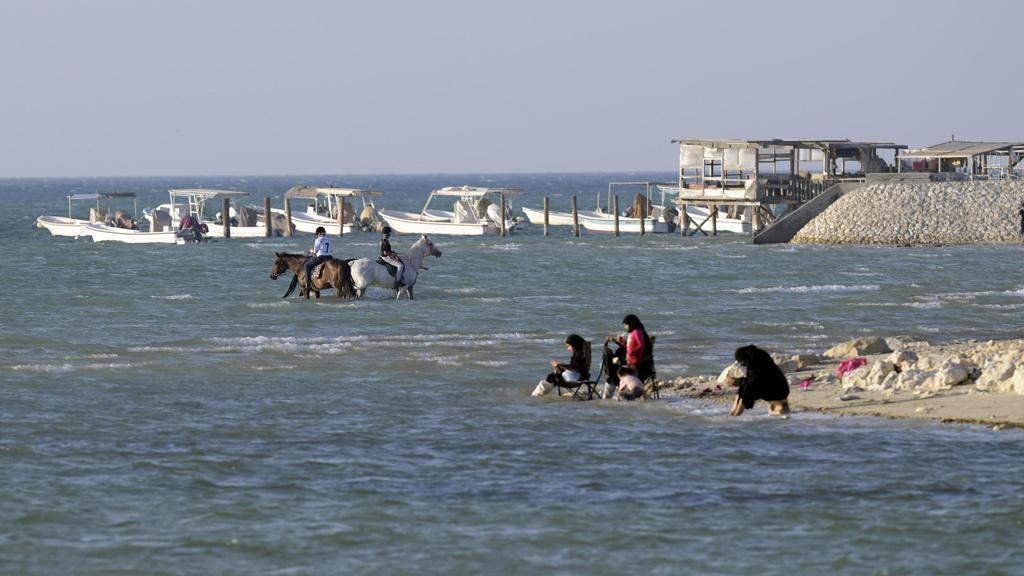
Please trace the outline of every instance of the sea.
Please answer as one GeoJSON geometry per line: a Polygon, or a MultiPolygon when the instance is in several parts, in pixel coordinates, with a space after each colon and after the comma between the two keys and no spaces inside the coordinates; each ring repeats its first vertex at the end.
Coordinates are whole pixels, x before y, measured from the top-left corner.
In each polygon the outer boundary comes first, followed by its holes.
{"type": "MultiPolygon", "coordinates": [[[[412,301],[372,288],[363,300],[282,298],[289,280],[269,278],[275,252],[308,250],[312,237],[220,240],[198,245],[131,245],[52,237],[34,225],[39,214],[66,215],[68,193],[138,192],[140,209],[167,201],[168,188],[201,187],[249,191],[256,205],[269,195],[275,207],[294,184],[382,189],[379,207],[419,211],[431,190],[448,184],[522,187],[512,204],[568,210],[573,195],[588,209],[613,181],[671,181],[671,173],[178,177],[0,180],[0,246],[6,259],[0,285],[0,574],[752,574],[1024,574],[1024,431],[948,423],[797,413],[787,420],[769,418],[763,405],[737,419],[722,404],[674,398],[632,403],[529,396],[551,359],[567,360],[565,337],[574,332],[598,345],[633,312],[657,338],[655,360],[660,378],[719,373],[738,346],[752,344],[787,353],[821,352],[838,342],[868,335],[932,341],[1024,337],[1024,245],[918,247],[755,245],[743,236],[597,235],[556,226],[548,237],[536,224],[506,238],[433,237],[444,256],[427,260],[412,301]]],[[[335,242],[336,257],[375,257],[378,235],[354,232],[335,242]]],[[[395,249],[407,248],[416,237],[395,235],[395,249]]]]}

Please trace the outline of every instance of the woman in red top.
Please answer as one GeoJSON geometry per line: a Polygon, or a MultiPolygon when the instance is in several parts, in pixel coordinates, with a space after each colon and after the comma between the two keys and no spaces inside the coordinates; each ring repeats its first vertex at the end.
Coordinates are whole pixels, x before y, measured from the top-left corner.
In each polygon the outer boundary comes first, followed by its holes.
{"type": "Polygon", "coordinates": [[[620,336],[608,339],[621,347],[617,350],[613,351],[605,345],[605,361],[607,366],[613,366],[608,372],[608,383],[613,389],[618,386],[617,367],[624,363],[635,370],[637,377],[644,381],[651,375],[653,363],[650,338],[645,328],[636,315],[628,314],[623,319],[622,324],[627,333],[626,337],[620,336]]]}

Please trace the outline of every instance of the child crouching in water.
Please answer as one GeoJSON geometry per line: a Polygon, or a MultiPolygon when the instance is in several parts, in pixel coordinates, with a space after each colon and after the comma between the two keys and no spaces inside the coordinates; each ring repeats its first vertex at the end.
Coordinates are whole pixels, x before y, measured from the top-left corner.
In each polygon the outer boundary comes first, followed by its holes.
{"type": "Polygon", "coordinates": [[[645,390],[643,382],[637,377],[634,369],[628,366],[620,366],[617,371],[619,378],[619,383],[616,391],[618,399],[629,401],[643,399],[645,390]]]}

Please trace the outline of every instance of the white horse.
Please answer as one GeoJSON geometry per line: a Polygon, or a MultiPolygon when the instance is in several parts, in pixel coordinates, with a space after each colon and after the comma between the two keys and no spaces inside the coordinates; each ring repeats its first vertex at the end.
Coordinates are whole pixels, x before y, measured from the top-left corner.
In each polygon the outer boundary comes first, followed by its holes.
{"type": "MultiPolygon", "coordinates": [[[[357,298],[361,298],[367,288],[371,285],[393,289],[397,280],[388,271],[387,267],[379,263],[377,259],[363,258],[355,260],[350,263],[352,282],[357,298]]],[[[407,253],[398,255],[405,265],[403,273],[404,289],[411,301],[414,297],[413,288],[417,280],[418,273],[426,256],[440,257],[443,253],[423,234],[410,248],[407,253]]],[[[396,290],[396,299],[401,298],[401,290],[396,290]]]]}

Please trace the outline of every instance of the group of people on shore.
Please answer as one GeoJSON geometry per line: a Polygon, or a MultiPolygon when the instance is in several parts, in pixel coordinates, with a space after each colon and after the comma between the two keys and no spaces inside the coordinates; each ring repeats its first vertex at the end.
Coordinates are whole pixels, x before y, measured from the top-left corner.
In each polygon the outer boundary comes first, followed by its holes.
{"type": "MultiPolygon", "coordinates": [[[[628,314],[623,319],[624,334],[606,337],[603,351],[602,364],[606,379],[598,394],[604,399],[634,400],[643,399],[654,376],[653,341],[643,324],[635,314],[628,314]]],[[[569,362],[563,363],[551,360],[552,371],[532,391],[532,396],[543,396],[559,386],[590,380],[590,343],[577,334],[570,334],[566,340],[566,346],[571,355],[569,362]]]]}
{"type": "MultiPolygon", "coordinates": [[[[604,399],[615,399],[627,401],[646,399],[651,386],[656,386],[653,353],[653,339],[637,316],[629,313],[621,320],[626,333],[618,336],[607,336],[603,350],[602,371],[595,378],[600,379],[604,373],[606,379],[598,395],[604,399]]],[[[737,348],[734,354],[735,362],[722,373],[727,385],[738,388],[729,415],[738,416],[755,405],[757,399],[769,403],[769,414],[782,416],[789,413],[788,397],[789,391],[788,381],[778,366],[767,352],[753,345],[737,348]]],[[[560,386],[568,386],[590,380],[590,343],[577,334],[570,334],[564,341],[571,357],[567,363],[551,360],[552,372],[539,382],[532,392],[532,396],[543,396],[560,386]]]]}

